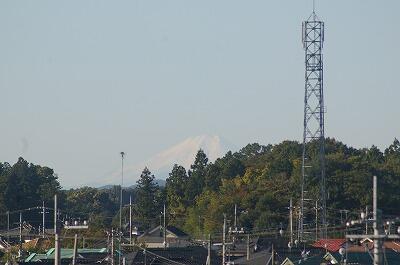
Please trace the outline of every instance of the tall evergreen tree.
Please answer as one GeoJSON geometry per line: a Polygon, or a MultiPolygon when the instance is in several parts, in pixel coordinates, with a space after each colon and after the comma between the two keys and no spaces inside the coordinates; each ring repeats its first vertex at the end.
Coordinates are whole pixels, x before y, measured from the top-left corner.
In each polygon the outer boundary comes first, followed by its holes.
{"type": "Polygon", "coordinates": [[[159,207],[160,203],[157,200],[157,196],[159,189],[154,176],[146,166],[141,174],[140,178],[137,182],[136,192],[137,198],[136,203],[138,212],[145,226],[148,227],[154,223],[160,209],[159,207]]]}
{"type": "Polygon", "coordinates": [[[208,163],[208,159],[205,153],[201,148],[197,153],[195,159],[194,163],[191,165],[191,169],[189,171],[189,178],[187,188],[185,193],[185,197],[187,202],[192,202],[195,198],[198,195],[202,192],[205,185],[206,168],[208,163]]]}
{"type": "Polygon", "coordinates": [[[166,181],[166,185],[165,190],[166,188],[167,204],[168,212],[170,215],[170,220],[173,224],[177,225],[181,225],[181,219],[185,214],[185,192],[188,180],[188,176],[186,172],[185,168],[179,165],[175,164],[169,176],[166,181]]]}

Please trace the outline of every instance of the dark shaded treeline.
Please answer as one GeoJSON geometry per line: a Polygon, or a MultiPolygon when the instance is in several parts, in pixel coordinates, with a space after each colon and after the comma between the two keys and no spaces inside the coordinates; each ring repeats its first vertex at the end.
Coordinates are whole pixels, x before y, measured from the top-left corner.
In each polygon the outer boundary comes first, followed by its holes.
{"type": "MultiPolygon", "coordinates": [[[[124,204],[129,204],[129,195],[133,198],[135,223],[141,224],[145,228],[159,223],[163,205],[166,201],[169,222],[194,235],[216,232],[220,230],[223,213],[233,220],[234,204],[238,205],[239,225],[248,229],[265,229],[287,223],[287,208],[290,198],[294,199],[295,205],[298,200],[300,187],[302,145],[294,141],[285,141],[279,144],[263,146],[256,143],[248,145],[235,153],[229,152],[224,156],[211,164],[202,150],[197,153],[193,164],[188,170],[176,164],[167,178],[166,187],[159,187],[149,169],[144,169],[135,188],[124,189],[124,204]]],[[[350,147],[333,139],[326,139],[326,167],[329,222],[333,224],[340,221],[339,209],[347,209],[355,212],[364,208],[367,204],[371,205],[371,177],[375,174],[379,177],[380,207],[386,214],[398,215],[400,207],[400,144],[397,139],[382,152],[376,147],[358,149],[350,147]]],[[[53,202],[53,194],[57,191],[60,195],[60,206],[64,219],[66,215],[90,220],[91,230],[100,232],[111,224],[117,225],[119,213],[119,186],[101,190],[89,187],[67,190],[62,190],[54,171],[47,167],[30,164],[21,157],[15,164],[0,163],[0,209],[2,213],[41,205],[43,200],[50,208],[53,202]]],[[[310,197],[315,197],[319,191],[317,169],[311,173],[310,197]]],[[[307,146],[311,155],[311,163],[317,164],[318,145],[312,143],[307,146]]],[[[38,210],[25,216],[34,225],[40,225],[41,219],[38,210]]],[[[124,207],[124,224],[127,219],[128,208],[124,207]]],[[[6,220],[3,213],[0,221],[3,228],[6,220]]],[[[50,217],[47,226],[52,225],[50,217]]],[[[19,218],[15,214],[14,222],[19,218]]]]}

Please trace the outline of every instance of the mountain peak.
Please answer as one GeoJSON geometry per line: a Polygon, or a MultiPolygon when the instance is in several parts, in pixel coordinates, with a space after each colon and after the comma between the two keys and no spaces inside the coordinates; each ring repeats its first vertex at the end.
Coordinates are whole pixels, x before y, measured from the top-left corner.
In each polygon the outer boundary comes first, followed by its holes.
{"type": "MultiPolygon", "coordinates": [[[[222,157],[229,151],[235,151],[236,149],[231,143],[216,135],[206,135],[195,136],[187,138],[181,142],[167,149],[156,154],[143,162],[132,165],[126,164],[124,171],[125,179],[124,183],[128,186],[136,183],[136,181],[139,177],[144,167],[148,167],[151,172],[155,175],[156,179],[166,179],[174,164],[178,164],[184,167],[187,171],[193,162],[199,149],[203,150],[207,156],[210,162],[214,162],[218,158],[222,157]]],[[[121,174],[121,170],[117,170],[108,177],[98,182],[92,183],[92,185],[101,186],[119,183],[121,174]]]]}
{"type": "Polygon", "coordinates": [[[210,162],[214,161],[218,158],[223,156],[227,152],[232,149],[232,145],[229,144],[218,136],[214,135],[201,135],[199,136],[190,137],[166,150],[159,153],[147,161],[147,165],[155,172],[166,167],[168,167],[168,172],[172,169],[173,164],[178,164],[184,166],[187,170],[193,162],[196,154],[201,148],[206,154],[210,162]]]}

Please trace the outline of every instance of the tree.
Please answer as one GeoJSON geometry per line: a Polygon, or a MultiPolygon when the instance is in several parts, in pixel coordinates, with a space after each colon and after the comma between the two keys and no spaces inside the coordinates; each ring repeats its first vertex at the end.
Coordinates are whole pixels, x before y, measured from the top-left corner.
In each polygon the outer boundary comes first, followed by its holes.
{"type": "Polygon", "coordinates": [[[200,194],[203,190],[205,183],[206,167],[208,163],[208,159],[206,155],[202,149],[201,149],[197,152],[194,163],[191,165],[191,169],[189,171],[189,178],[187,187],[185,193],[185,198],[188,203],[192,202],[196,196],[200,194]]]}
{"type": "Polygon", "coordinates": [[[137,198],[136,203],[139,216],[144,224],[144,226],[148,228],[150,224],[154,223],[155,219],[158,215],[160,208],[160,202],[156,200],[159,191],[159,187],[155,182],[155,178],[147,167],[145,167],[141,174],[140,178],[137,182],[136,191],[137,198]]]}
{"type": "Polygon", "coordinates": [[[393,142],[385,151],[385,155],[398,155],[399,157],[400,153],[400,142],[396,137],[393,142]]]}
{"type": "Polygon", "coordinates": [[[183,224],[181,217],[183,217],[185,213],[186,208],[185,207],[185,192],[188,180],[188,177],[185,168],[179,165],[175,164],[169,176],[166,181],[166,187],[167,205],[168,211],[170,215],[170,222],[178,226],[183,224]]]}

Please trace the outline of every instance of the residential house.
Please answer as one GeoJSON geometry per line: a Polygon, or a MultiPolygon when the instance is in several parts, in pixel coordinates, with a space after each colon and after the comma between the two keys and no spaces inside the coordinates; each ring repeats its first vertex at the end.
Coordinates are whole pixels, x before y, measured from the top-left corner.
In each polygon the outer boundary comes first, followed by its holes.
{"type": "MultiPolygon", "coordinates": [[[[164,235],[163,226],[160,225],[144,233],[137,238],[137,244],[143,245],[147,248],[164,248],[164,235]]],[[[166,247],[186,247],[191,245],[190,239],[188,235],[180,229],[173,226],[166,226],[166,247]]]]}

